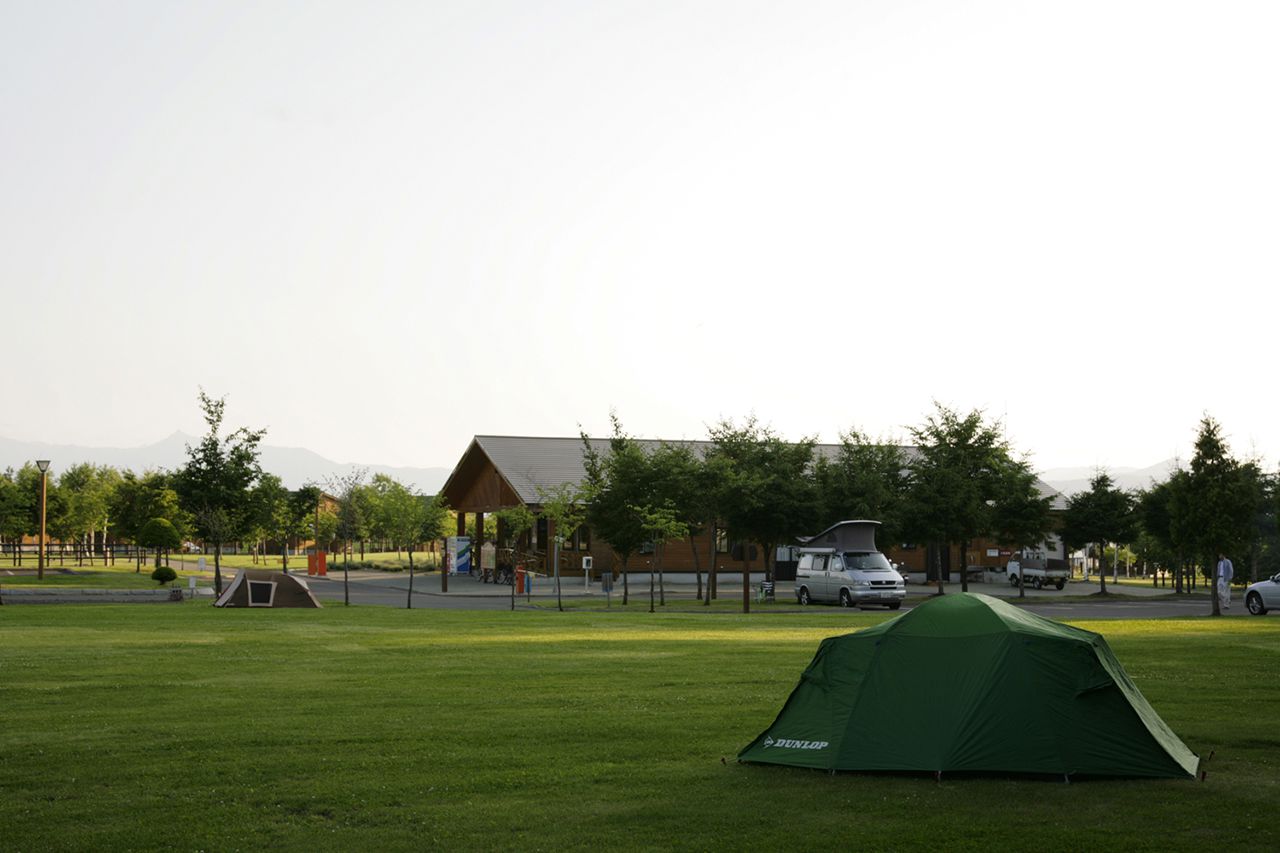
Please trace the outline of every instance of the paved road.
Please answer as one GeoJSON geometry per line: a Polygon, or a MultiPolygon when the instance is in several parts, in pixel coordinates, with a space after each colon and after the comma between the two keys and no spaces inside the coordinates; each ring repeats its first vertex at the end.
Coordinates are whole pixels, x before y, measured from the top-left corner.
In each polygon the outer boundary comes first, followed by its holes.
{"type": "MultiPolygon", "coordinates": [[[[1026,603],[1034,613],[1060,620],[1190,617],[1209,615],[1211,605],[1207,594],[1175,596],[1165,590],[1128,586],[1120,587],[1123,597],[1097,601],[1054,601],[1054,597],[1078,597],[1099,591],[1097,585],[1074,581],[1065,591],[1028,589],[1025,601],[1019,601],[1016,590],[999,584],[969,584],[972,591],[998,596],[1017,604],[1026,603]]],[[[509,610],[511,587],[481,583],[469,577],[450,577],[448,593],[442,593],[440,575],[431,572],[414,578],[413,608],[480,610],[509,610]]],[[[408,596],[408,575],[403,573],[350,572],[349,584],[351,604],[405,607],[408,596]]],[[[326,578],[309,578],[310,585],[324,604],[339,603],[343,600],[342,573],[335,572],[326,578]]],[[[588,594],[582,588],[580,578],[562,583],[562,595],[567,599],[591,599],[603,609],[607,602],[597,583],[588,594]]],[[[532,601],[544,607],[555,603],[553,581],[539,579],[532,601]]],[[[928,599],[934,587],[910,586],[905,610],[928,599]]],[[[692,586],[678,585],[668,588],[668,600],[693,600],[695,591],[692,586]]],[[[789,603],[794,600],[790,583],[778,583],[778,601],[788,603],[785,609],[801,612],[805,609],[789,603]]],[[[720,598],[739,600],[742,587],[720,580],[720,598]]],[[[1225,613],[1230,619],[1248,615],[1238,594],[1234,598],[1234,607],[1225,613]]],[[[647,595],[647,584],[633,584],[633,595],[647,595]]],[[[528,607],[523,596],[517,598],[517,608],[528,607]]],[[[959,584],[951,584],[947,591],[959,592],[959,584]]],[[[815,607],[811,610],[831,611],[836,608],[815,607]]],[[[615,588],[615,602],[621,594],[620,587],[615,588]]],[[[783,610],[775,605],[768,612],[783,610]]]]}

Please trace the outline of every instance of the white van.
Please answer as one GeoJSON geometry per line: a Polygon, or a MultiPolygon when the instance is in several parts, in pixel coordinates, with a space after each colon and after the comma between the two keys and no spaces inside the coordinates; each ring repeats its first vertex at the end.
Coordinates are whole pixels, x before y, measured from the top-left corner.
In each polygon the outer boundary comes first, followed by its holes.
{"type": "Polygon", "coordinates": [[[800,604],[807,605],[812,602],[838,602],[845,607],[875,605],[897,610],[905,598],[905,581],[876,547],[874,538],[879,522],[867,520],[842,521],[815,536],[802,539],[794,591],[800,604]]]}

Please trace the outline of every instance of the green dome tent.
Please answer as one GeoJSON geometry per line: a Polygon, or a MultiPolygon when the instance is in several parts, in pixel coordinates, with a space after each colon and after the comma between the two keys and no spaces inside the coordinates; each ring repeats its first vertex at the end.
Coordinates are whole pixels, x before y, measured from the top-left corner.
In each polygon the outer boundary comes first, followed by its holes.
{"type": "Polygon", "coordinates": [[[961,594],[935,598],[890,621],[857,633],[825,639],[774,723],[738,754],[739,761],[788,765],[832,770],[1002,773],[1136,777],[1195,777],[1199,760],[1164,723],[1128,677],[1101,635],[1048,620],[982,594],[961,594]]]}

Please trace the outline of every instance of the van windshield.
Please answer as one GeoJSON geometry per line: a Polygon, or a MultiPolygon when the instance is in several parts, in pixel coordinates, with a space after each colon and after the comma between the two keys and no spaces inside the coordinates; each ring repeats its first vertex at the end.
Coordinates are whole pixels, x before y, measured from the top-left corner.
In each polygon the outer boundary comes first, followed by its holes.
{"type": "Polygon", "coordinates": [[[891,571],[891,566],[886,557],[881,552],[844,552],[843,557],[847,569],[866,571],[891,571]]]}

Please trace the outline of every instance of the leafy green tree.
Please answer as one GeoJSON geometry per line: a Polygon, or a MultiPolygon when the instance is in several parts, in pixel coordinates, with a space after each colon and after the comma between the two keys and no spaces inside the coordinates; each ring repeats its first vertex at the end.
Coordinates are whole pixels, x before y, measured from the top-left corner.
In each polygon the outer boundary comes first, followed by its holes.
{"type": "MultiPolygon", "coordinates": [[[[165,518],[175,527],[184,540],[189,536],[193,527],[193,519],[180,505],[178,494],[173,487],[175,476],[164,472],[149,471],[140,476],[127,469],[113,491],[110,512],[110,528],[116,539],[137,543],[137,536],[143,525],[153,518],[165,518]]],[[[141,572],[141,549],[137,550],[135,572],[141,572]]]]}
{"type": "Polygon", "coordinates": [[[23,490],[15,471],[11,467],[0,474],[0,539],[7,540],[13,544],[12,562],[16,565],[21,565],[22,554],[20,545],[23,537],[29,533],[32,514],[31,504],[38,499],[38,491],[34,496],[23,490]]]}
{"type": "Polygon", "coordinates": [[[313,485],[307,485],[288,493],[278,518],[283,539],[284,571],[288,571],[287,561],[289,554],[289,541],[292,537],[300,548],[298,541],[310,533],[314,525],[314,514],[320,500],[320,489],[313,485]]]}
{"type": "MultiPolygon", "coordinates": [[[[249,508],[242,536],[253,543],[253,552],[255,564],[261,556],[263,563],[267,561],[267,540],[274,537],[285,538],[283,531],[287,524],[289,490],[285,488],[280,477],[263,471],[249,493],[249,508]]],[[[285,569],[287,573],[287,553],[283,556],[285,569]]],[[[287,542],[283,550],[287,552],[287,542]]]]}
{"type": "Polygon", "coordinates": [[[188,461],[177,477],[176,486],[184,505],[192,514],[197,532],[214,546],[215,586],[218,595],[222,590],[220,561],[223,544],[237,539],[247,527],[252,508],[249,492],[260,475],[258,446],[266,431],[239,428],[226,435],[220,435],[225,409],[225,398],[214,400],[200,390],[199,399],[208,431],[196,446],[187,445],[188,461]]]}
{"type": "MultiPolygon", "coordinates": [[[[1032,548],[1047,540],[1052,532],[1052,496],[1039,493],[1038,479],[1025,460],[1007,459],[998,468],[998,494],[991,506],[989,532],[996,541],[1019,550],[1032,548]]],[[[1025,584],[1019,583],[1019,598],[1025,598],[1025,584]]]]}
{"type": "MultiPolygon", "coordinates": [[[[714,478],[719,469],[708,465],[690,446],[663,442],[649,454],[648,463],[653,498],[672,513],[674,521],[683,525],[684,537],[689,544],[694,564],[698,598],[702,599],[703,589],[700,559],[696,540],[714,521],[714,495],[717,487],[714,478]]],[[[661,556],[655,553],[655,561],[659,563],[659,580],[661,588],[661,556]]],[[[644,521],[643,525],[651,535],[654,528],[651,523],[644,521]]],[[[665,605],[665,589],[661,595],[665,605]]]]}
{"type": "MultiPolygon", "coordinates": [[[[661,579],[663,552],[668,541],[688,537],[689,525],[678,517],[675,509],[669,505],[657,506],[637,506],[632,508],[640,520],[641,527],[654,548],[654,557],[651,563],[650,578],[650,613],[654,613],[654,570],[661,579]]],[[[665,606],[665,595],[663,595],[663,602],[665,606]]]]}
{"type": "MultiPolygon", "coordinates": [[[[773,579],[772,557],[777,545],[812,527],[816,522],[819,512],[817,491],[812,472],[814,438],[807,438],[795,443],[785,442],[769,428],[760,425],[753,416],[740,427],[725,419],[709,430],[712,445],[707,454],[708,463],[715,465],[720,488],[715,497],[716,516],[724,523],[731,537],[758,544],[762,550],[766,580],[773,579]]],[[[748,550],[744,562],[744,612],[749,611],[750,559],[748,550]]]]}
{"type": "Polygon", "coordinates": [[[438,499],[417,493],[415,489],[406,486],[384,475],[378,475],[382,480],[374,479],[378,486],[377,511],[380,517],[378,523],[383,534],[390,539],[397,551],[403,546],[407,551],[410,571],[408,596],[406,607],[412,609],[412,595],[415,569],[413,558],[414,546],[419,542],[440,538],[444,533],[448,518],[448,511],[438,499]]]}
{"type": "Polygon", "coordinates": [[[162,518],[153,518],[144,524],[138,533],[138,544],[148,548],[153,548],[155,555],[155,569],[161,568],[161,556],[164,551],[182,547],[182,539],[178,531],[168,519],[162,518]]]}
{"type": "Polygon", "coordinates": [[[103,541],[104,566],[107,558],[106,535],[114,488],[120,481],[120,475],[112,469],[87,463],[77,463],[64,470],[57,479],[64,503],[64,514],[59,520],[59,526],[66,539],[73,541],[78,565],[82,565],[86,556],[92,561],[93,542],[96,534],[102,531],[103,541]]]}
{"type": "Polygon", "coordinates": [[[987,422],[981,409],[962,415],[936,402],[934,411],[922,425],[909,429],[918,449],[908,468],[908,522],[904,533],[911,539],[931,543],[934,556],[931,567],[937,581],[939,595],[945,591],[939,549],[957,545],[960,549],[960,574],[962,589],[967,591],[967,555],[970,544],[975,538],[996,536],[1000,527],[1020,539],[1038,525],[1042,508],[1046,527],[1048,501],[1037,494],[1027,462],[1015,460],[999,424],[987,422]]]}
{"type": "Polygon", "coordinates": [[[563,611],[559,558],[560,548],[566,537],[583,524],[586,517],[586,504],[588,496],[581,487],[568,484],[561,484],[557,487],[547,490],[539,489],[539,498],[542,514],[554,526],[553,543],[553,562],[558,609],[563,611]]]}
{"type": "Polygon", "coordinates": [[[1107,595],[1103,547],[1109,542],[1122,543],[1131,541],[1134,537],[1137,519],[1135,515],[1132,496],[1118,488],[1107,473],[1100,471],[1091,479],[1090,488],[1071,497],[1064,516],[1063,539],[1073,547],[1082,547],[1090,542],[1098,548],[1101,595],[1107,595]]]}
{"type": "Polygon", "coordinates": [[[1256,506],[1261,500],[1261,477],[1255,466],[1242,464],[1231,455],[1220,426],[1214,419],[1207,415],[1200,422],[1190,467],[1187,495],[1187,520],[1190,530],[1189,540],[1202,560],[1211,583],[1212,615],[1220,615],[1220,604],[1214,570],[1219,554],[1235,555],[1238,560],[1241,552],[1256,536],[1255,520],[1256,506]]]}
{"type": "Polygon", "coordinates": [[[365,514],[367,502],[362,498],[363,482],[366,473],[366,469],[353,469],[347,473],[331,481],[330,488],[337,501],[337,534],[344,544],[343,576],[344,582],[344,605],[349,605],[349,569],[351,546],[354,539],[363,536],[368,524],[365,514]]]}
{"type": "MultiPolygon", "coordinates": [[[[501,545],[510,549],[513,573],[521,561],[518,552],[520,540],[536,525],[536,517],[525,504],[517,505],[499,510],[496,515],[499,522],[498,529],[504,532],[506,539],[501,545]]],[[[514,578],[511,587],[511,611],[515,609],[515,585],[514,578]]],[[[432,538],[439,538],[444,532],[444,523],[442,519],[440,531],[432,538]]]]}
{"type": "Polygon", "coordinates": [[[868,519],[881,521],[880,536],[887,542],[902,541],[907,479],[907,460],[902,448],[893,440],[874,441],[855,428],[841,434],[839,448],[834,459],[818,458],[815,469],[815,478],[820,485],[821,517],[815,526],[821,530],[843,520],[868,519]]]}
{"type": "Polygon", "coordinates": [[[1135,496],[1134,511],[1139,530],[1137,538],[1140,552],[1144,559],[1156,565],[1171,568],[1177,562],[1177,548],[1172,536],[1172,491],[1174,487],[1172,479],[1159,483],[1155,483],[1135,496]]]}
{"type": "Polygon", "coordinates": [[[587,521],[596,537],[608,544],[621,560],[624,606],[629,600],[629,561],[646,543],[646,534],[632,507],[650,502],[651,494],[648,459],[640,445],[624,431],[616,415],[611,414],[613,433],[609,441],[609,450],[605,455],[596,451],[587,436],[583,433],[585,476],[582,489],[587,521]]]}
{"type": "MultiPolygon", "coordinates": [[[[11,517],[7,523],[9,529],[16,539],[16,545],[19,552],[18,563],[21,564],[20,543],[23,536],[37,536],[40,531],[42,474],[34,464],[26,463],[14,473],[12,479],[14,490],[12,494],[11,517]]],[[[59,525],[65,514],[64,503],[52,468],[48,473],[46,496],[46,532],[56,538],[59,525]]]]}

